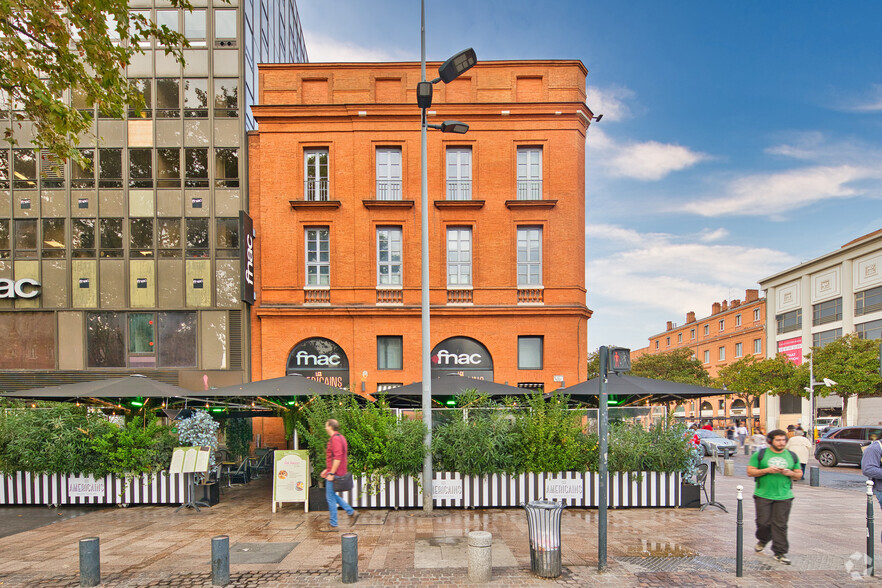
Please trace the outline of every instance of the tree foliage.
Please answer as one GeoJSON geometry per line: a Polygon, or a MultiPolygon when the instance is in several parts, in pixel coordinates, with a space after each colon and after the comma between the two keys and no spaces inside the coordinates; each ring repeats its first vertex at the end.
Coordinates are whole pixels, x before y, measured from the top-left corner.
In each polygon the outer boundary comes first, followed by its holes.
{"type": "MultiPolygon", "coordinates": [[[[24,120],[34,120],[33,142],[37,147],[49,150],[62,160],[71,158],[86,165],[76,148],[80,136],[91,132],[93,116],[88,112],[81,112],[65,100],[63,92],[74,89],[86,104],[94,104],[108,117],[123,118],[129,105],[138,111],[145,105],[142,95],[126,77],[126,67],[131,64],[134,55],[145,52],[140,43],[154,38],[165,47],[165,52],[183,63],[182,48],[190,46],[184,37],[165,26],[160,27],[141,13],[128,11],[128,0],[0,0],[0,100],[5,96],[15,110],[13,126],[24,120]]],[[[3,129],[5,141],[15,145],[14,128],[3,129]]],[[[189,0],[170,0],[171,6],[192,9],[189,0]]]]}
{"type": "Polygon", "coordinates": [[[716,382],[721,388],[724,384],[728,392],[743,400],[747,407],[748,422],[752,422],[753,400],[768,392],[772,394],[802,394],[803,392],[796,366],[782,353],[773,358],[759,359],[753,355],[749,355],[724,367],[720,371],[716,382]]]}
{"type": "Polygon", "coordinates": [[[879,372],[879,340],[870,340],[862,339],[855,333],[850,333],[822,347],[812,347],[811,361],[813,362],[815,381],[821,381],[826,377],[838,383],[833,387],[815,386],[815,393],[824,396],[835,391],[843,400],[843,421],[846,416],[848,397],[852,395],[863,397],[882,394],[882,379],[879,372]]]}
{"type": "Polygon", "coordinates": [[[702,386],[710,385],[711,381],[710,375],[699,360],[693,357],[694,351],[688,348],[681,348],[662,353],[643,355],[633,361],[630,374],[636,376],[702,386]]]}

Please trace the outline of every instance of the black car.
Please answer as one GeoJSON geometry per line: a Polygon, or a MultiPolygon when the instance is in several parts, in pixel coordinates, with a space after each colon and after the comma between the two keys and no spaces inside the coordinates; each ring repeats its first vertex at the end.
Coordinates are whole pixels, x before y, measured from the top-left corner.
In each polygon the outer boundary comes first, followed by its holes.
{"type": "Polygon", "coordinates": [[[835,466],[841,463],[860,464],[864,448],[876,439],[882,439],[882,426],[851,426],[833,430],[817,441],[814,454],[815,458],[824,466],[835,466]]]}

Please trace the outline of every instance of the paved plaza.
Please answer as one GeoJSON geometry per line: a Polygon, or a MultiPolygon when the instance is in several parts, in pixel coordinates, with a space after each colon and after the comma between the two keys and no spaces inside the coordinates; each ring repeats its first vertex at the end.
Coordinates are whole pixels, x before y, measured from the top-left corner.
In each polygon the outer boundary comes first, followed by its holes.
{"type": "MultiPolygon", "coordinates": [[[[468,586],[466,536],[470,530],[485,530],[493,533],[494,586],[603,586],[875,586],[879,580],[865,576],[866,497],[862,492],[797,484],[790,529],[792,567],[776,563],[770,553],[754,554],[752,482],[739,473],[734,477],[717,476],[716,499],[730,509],[643,509],[609,511],[609,570],[601,575],[597,571],[597,514],[595,510],[565,509],[562,524],[564,574],[556,580],[544,580],[530,575],[526,520],[521,509],[479,510],[444,509],[427,516],[420,511],[362,510],[354,525],[341,516],[341,530],[358,534],[360,586],[468,586]],[[744,578],[735,578],[736,484],[745,485],[745,533],[744,578]]],[[[0,538],[0,587],[26,586],[31,587],[79,586],[77,540],[96,535],[101,538],[101,568],[105,586],[210,586],[210,538],[223,534],[230,535],[233,586],[340,586],[341,552],[339,534],[318,532],[327,520],[327,512],[304,513],[302,507],[288,505],[272,515],[268,480],[260,480],[227,490],[220,504],[198,513],[166,507],[109,508],[0,538]]]]}

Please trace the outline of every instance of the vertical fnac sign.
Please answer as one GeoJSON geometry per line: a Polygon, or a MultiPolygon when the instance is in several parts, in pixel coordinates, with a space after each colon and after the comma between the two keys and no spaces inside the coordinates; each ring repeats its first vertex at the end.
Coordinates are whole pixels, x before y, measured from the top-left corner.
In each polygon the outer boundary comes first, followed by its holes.
{"type": "Polygon", "coordinates": [[[239,212],[240,250],[241,301],[254,305],[255,299],[254,276],[255,270],[255,255],[254,244],[255,238],[253,226],[253,221],[249,215],[243,211],[239,212]]]}

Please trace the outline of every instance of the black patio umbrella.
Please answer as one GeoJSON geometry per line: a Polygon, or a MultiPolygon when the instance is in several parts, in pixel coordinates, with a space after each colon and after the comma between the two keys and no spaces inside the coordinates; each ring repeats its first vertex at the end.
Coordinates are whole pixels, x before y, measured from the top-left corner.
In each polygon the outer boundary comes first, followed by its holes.
{"type": "MultiPolygon", "coordinates": [[[[610,374],[608,378],[607,393],[618,397],[618,404],[628,404],[644,399],[656,403],[673,402],[685,400],[697,399],[708,396],[715,396],[727,393],[721,389],[627,375],[610,374]]],[[[561,390],[560,392],[574,398],[583,397],[595,397],[599,395],[599,388],[600,378],[598,377],[561,390]]]]}
{"type": "MultiPolygon", "coordinates": [[[[482,380],[456,375],[445,375],[431,380],[431,391],[433,399],[440,397],[453,397],[459,395],[468,390],[474,389],[481,393],[493,396],[520,396],[532,394],[536,390],[495,383],[487,380],[482,380]]],[[[422,395],[422,382],[416,382],[408,385],[389,389],[384,392],[392,399],[405,399],[412,400],[422,395]]]]}
{"type": "Polygon", "coordinates": [[[338,388],[298,375],[285,376],[218,388],[213,388],[206,391],[189,394],[201,396],[254,398],[259,397],[275,397],[280,398],[298,396],[307,397],[340,394],[350,394],[348,390],[338,388]]]}
{"type": "Polygon", "coordinates": [[[141,375],[134,375],[125,377],[83,382],[23,390],[11,391],[0,393],[0,397],[7,397],[49,400],[70,400],[84,398],[165,398],[182,397],[193,394],[186,389],[154,380],[141,375]]]}

